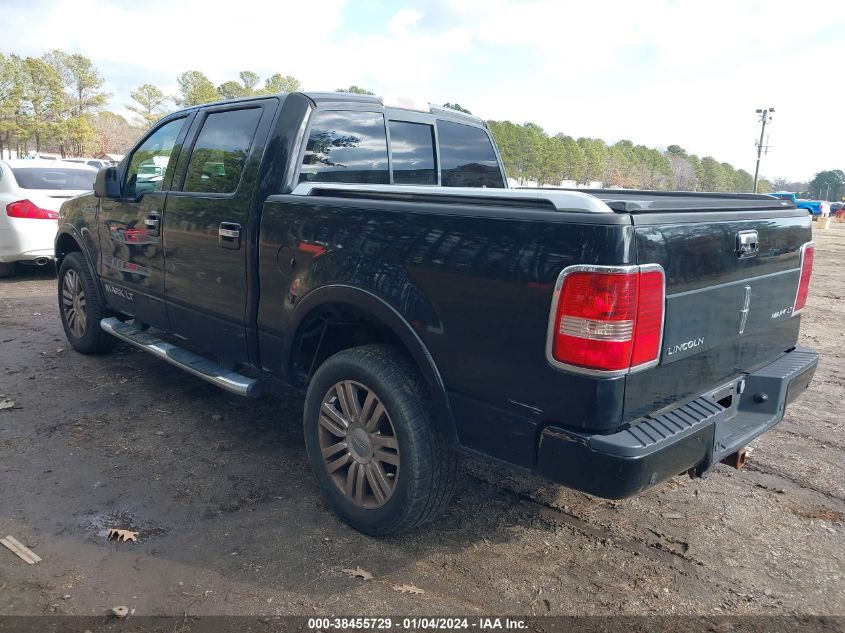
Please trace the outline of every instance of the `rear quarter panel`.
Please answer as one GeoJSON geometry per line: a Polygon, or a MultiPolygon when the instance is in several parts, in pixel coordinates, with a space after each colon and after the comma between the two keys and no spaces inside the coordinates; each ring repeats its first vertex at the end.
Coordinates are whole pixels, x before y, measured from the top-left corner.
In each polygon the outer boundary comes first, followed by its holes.
{"type": "Polygon", "coordinates": [[[261,287],[258,328],[282,337],[296,303],[290,288],[294,284],[298,299],[326,284],[344,283],[375,293],[402,315],[430,351],[450,395],[462,443],[512,461],[532,460],[538,426],[549,421],[576,427],[620,423],[624,379],[600,381],[558,371],[545,362],[545,342],[553,285],[562,268],[575,263],[615,264],[633,262],[633,232],[628,217],[606,214],[604,224],[586,214],[509,210],[429,204],[312,198],[273,196],[263,207],[259,250],[261,287]],[[521,445],[520,459],[508,459],[508,450],[508,438],[521,445]],[[479,414],[479,410],[491,407],[501,415],[479,414]]]}

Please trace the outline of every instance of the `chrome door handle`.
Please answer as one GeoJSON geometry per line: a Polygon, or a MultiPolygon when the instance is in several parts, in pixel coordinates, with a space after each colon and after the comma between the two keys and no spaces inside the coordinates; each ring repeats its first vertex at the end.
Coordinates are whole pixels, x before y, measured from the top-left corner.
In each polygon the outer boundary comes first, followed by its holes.
{"type": "Polygon", "coordinates": [[[221,247],[224,248],[236,250],[240,248],[240,240],[241,224],[226,222],[221,222],[218,231],[218,242],[221,247]]]}
{"type": "Polygon", "coordinates": [[[145,224],[146,234],[152,236],[158,236],[160,231],[160,213],[148,213],[145,219],[145,224]]]}

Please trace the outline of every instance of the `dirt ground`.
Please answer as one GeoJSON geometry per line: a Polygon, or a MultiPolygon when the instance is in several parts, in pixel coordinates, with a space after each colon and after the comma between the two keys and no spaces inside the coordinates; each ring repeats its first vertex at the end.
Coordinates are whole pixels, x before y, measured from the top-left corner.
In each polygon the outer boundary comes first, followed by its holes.
{"type": "Polygon", "coordinates": [[[31,567],[0,547],[0,615],[45,614],[101,615],[115,605],[125,605],[137,614],[253,615],[384,614],[722,614],[845,615],[845,442],[842,409],[845,392],[845,223],[816,233],[817,253],[809,307],[803,318],[801,342],[822,352],[821,364],[809,391],[790,407],[783,423],[754,443],[746,471],[720,466],[704,481],[678,477],[633,499],[609,503],[515,471],[471,460],[465,465],[463,485],[449,510],[435,523],[404,536],[378,540],[359,534],[338,521],[324,504],[307,465],[301,430],[301,397],[268,381],[269,396],[251,402],[225,393],[126,345],[108,357],[87,357],[73,352],[65,341],[56,312],[55,282],[49,271],[24,271],[16,279],[0,281],[0,393],[15,402],[15,408],[0,411],[0,536],[12,534],[44,559],[31,567]],[[106,540],[109,526],[139,531],[138,543],[106,540]],[[374,575],[370,581],[351,576],[344,570],[359,567],[374,575]],[[413,585],[423,593],[402,592],[402,585],[413,585]]]}

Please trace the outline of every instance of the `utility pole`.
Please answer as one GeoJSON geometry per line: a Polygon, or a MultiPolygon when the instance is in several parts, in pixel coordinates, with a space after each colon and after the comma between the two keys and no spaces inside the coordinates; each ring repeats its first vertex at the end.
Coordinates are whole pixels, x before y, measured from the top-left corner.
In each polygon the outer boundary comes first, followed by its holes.
{"type": "Polygon", "coordinates": [[[754,193],[757,193],[760,162],[764,145],[763,144],[766,124],[771,121],[770,113],[774,113],[774,108],[772,107],[766,109],[757,109],[756,112],[762,125],[759,142],[757,144],[757,158],[754,179],[754,193]]]}

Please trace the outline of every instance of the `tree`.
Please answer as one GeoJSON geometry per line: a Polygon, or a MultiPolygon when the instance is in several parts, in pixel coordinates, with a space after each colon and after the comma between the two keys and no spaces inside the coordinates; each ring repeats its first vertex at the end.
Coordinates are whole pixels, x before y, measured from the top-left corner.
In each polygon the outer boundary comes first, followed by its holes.
{"type": "Polygon", "coordinates": [[[229,80],[217,87],[217,91],[220,97],[226,99],[232,99],[249,95],[245,87],[236,81],[232,80],[229,80]]]}
{"type": "Polygon", "coordinates": [[[62,79],[58,72],[49,64],[42,59],[34,58],[26,58],[23,62],[22,68],[23,96],[23,110],[25,114],[22,127],[27,135],[34,137],[36,152],[40,152],[44,141],[56,135],[57,128],[61,122],[64,108],[64,100],[62,79]]]}
{"type": "Polygon", "coordinates": [[[688,156],[687,151],[678,145],[674,144],[668,146],[666,150],[667,154],[675,156],[682,158],[687,158],[688,156]]]}
{"type": "Polygon", "coordinates": [[[129,94],[136,104],[127,104],[126,108],[138,115],[140,125],[145,129],[150,128],[154,122],[163,116],[166,112],[165,105],[170,99],[163,91],[151,84],[143,84],[129,94]]]}
{"type": "Polygon", "coordinates": [[[246,97],[255,93],[254,89],[260,80],[260,76],[252,71],[241,71],[239,74],[244,90],[246,97]]]}
{"type": "Polygon", "coordinates": [[[91,124],[93,132],[93,147],[94,153],[125,153],[134,143],[143,131],[146,123],[141,127],[132,127],[125,118],[112,112],[102,111],[91,117],[91,124]]]}
{"type": "Polygon", "coordinates": [[[727,191],[728,183],[721,164],[713,158],[708,156],[701,159],[702,173],[700,181],[702,191],[719,192],[727,191]]]}
{"type": "Polygon", "coordinates": [[[840,200],[845,194],[845,173],[841,170],[836,169],[818,172],[809,183],[809,189],[810,197],[828,200],[840,200]]]}
{"type": "Polygon", "coordinates": [[[442,107],[452,109],[469,115],[473,114],[468,109],[464,108],[458,103],[445,103],[442,107]]]}
{"type": "Polygon", "coordinates": [[[55,49],[43,55],[43,60],[56,70],[68,95],[68,104],[73,116],[81,117],[105,105],[110,95],[101,90],[104,80],[90,59],[80,54],[68,54],[55,49]]]}
{"type": "Polygon", "coordinates": [[[356,94],[369,95],[374,95],[374,93],[370,91],[360,87],[356,85],[352,85],[348,88],[340,88],[335,91],[338,92],[343,92],[356,94]]]}
{"type": "Polygon", "coordinates": [[[181,106],[189,106],[202,104],[212,102],[218,100],[220,96],[213,84],[201,71],[187,71],[178,77],[177,80],[181,96],[179,97],[174,97],[174,101],[181,106]]]}
{"type": "Polygon", "coordinates": [[[24,94],[24,85],[23,62],[21,58],[13,54],[6,58],[0,52],[0,159],[2,159],[4,145],[10,159],[13,146],[16,151],[20,148],[21,137],[25,134],[22,125],[24,94]]]}
{"type": "Polygon", "coordinates": [[[265,80],[265,86],[260,92],[263,94],[272,94],[286,92],[295,92],[301,89],[300,81],[294,77],[289,75],[283,77],[280,73],[276,73],[265,80]]]}

